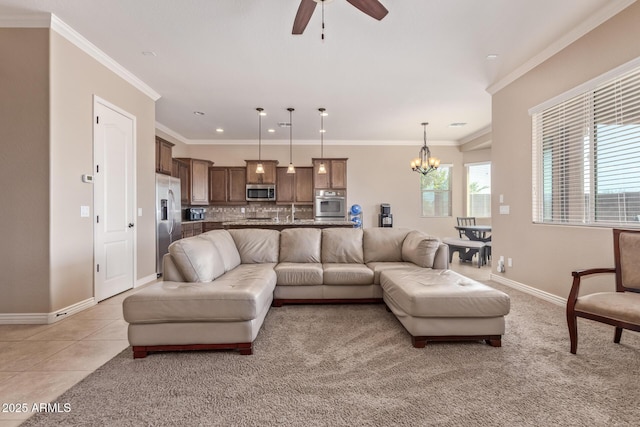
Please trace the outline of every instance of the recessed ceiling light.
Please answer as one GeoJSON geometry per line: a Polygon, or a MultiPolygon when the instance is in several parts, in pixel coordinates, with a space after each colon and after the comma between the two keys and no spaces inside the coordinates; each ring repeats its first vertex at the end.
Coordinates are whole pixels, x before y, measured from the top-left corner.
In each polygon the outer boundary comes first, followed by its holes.
{"type": "Polygon", "coordinates": [[[194,111],[194,114],[198,116],[204,116],[205,114],[204,112],[200,111],[194,111]]]}
{"type": "Polygon", "coordinates": [[[270,129],[267,130],[267,132],[271,133],[275,133],[275,129],[270,128],[270,129]]]}
{"type": "Polygon", "coordinates": [[[322,133],[326,133],[326,130],[324,129],[320,129],[319,132],[322,133]]]}
{"type": "Polygon", "coordinates": [[[144,51],[141,53],[145,56],[152,56],[156,57],[158,55],[154,52],[152,51],[144,51]]]}
{"type": "Polygon", "coordinates": [[[216,132],[221,133],[225,132],[224,131],[224,129],[220,128],[216,128],[216,132]]]}
{"type": "Polygon", "coordinates": [[[498,58],[500,56],[497,54],[488,54],[486,57],[487,60],[494,60],[498,58]]]}
{"type": "Polygon", "coordinates": [[[466,125],[468,123],[460,122],[454,122],[449,125],[449,127],[462,127],[466,125]]]}

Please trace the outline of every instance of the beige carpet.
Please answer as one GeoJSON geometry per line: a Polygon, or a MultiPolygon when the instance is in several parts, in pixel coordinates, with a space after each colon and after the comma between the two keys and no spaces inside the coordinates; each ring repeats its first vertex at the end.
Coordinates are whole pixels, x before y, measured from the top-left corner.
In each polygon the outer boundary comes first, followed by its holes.
{"type": "Polygon", "coordinates": [[[479,342],[432,344],[423,349],[413,349],[404,327],[381,305],[313,306],[287,306],[271,310],[255,344],[254,356],[241,356],[233,352],[194,352],[153,354],[142,360],[133,360],[128,349],[60,397],[57,402],[71,404],[71,413],[35,414],[24,426],[78,425],[138,426],[143,425],[261,426],[280,425],[305,426],[411,426],[430,425],[453,426],[634,426],[640,422],[640,335],[624,332],[621,345],[613,344],[613,328],[580,320],[578,356],[570,355],[564,309],[499,285],[492,285],[512,295],[512,307],[502,348],[494,348],[479,342]]]}

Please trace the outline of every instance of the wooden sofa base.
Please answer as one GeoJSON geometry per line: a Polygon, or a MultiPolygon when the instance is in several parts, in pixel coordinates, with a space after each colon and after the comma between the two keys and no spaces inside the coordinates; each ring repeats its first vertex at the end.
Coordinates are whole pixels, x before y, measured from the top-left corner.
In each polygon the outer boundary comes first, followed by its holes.
{"type": "Polygon", "coordinates": [[[384,302],[382,298],[357,298],[335,299],[324,299],[321,298],[317,299],[274,299],[272,303],[272,307],[281,307],[285,304],[380,304],[384,302]]]}
{"type": "Polygon", "coordinates": [[[205,350],[238,350],[241,355],[252,355],[252,342],[248,343],[211,344],[172,345],[135,346],[132,347],[134,359],[141,358],[145,358],[149,352],[172,351],[182,351],[205,350]]]}
{"type": "Polygon", "coordinates": [[[447,342],[448,341],[478,341],[483,340],[489,345],[493,347],[501,347],[501,335],[479,335],[475,336],[412,336],[412,341],[413,347],[418,348],[425,348],[427,341],[447,342]]]}

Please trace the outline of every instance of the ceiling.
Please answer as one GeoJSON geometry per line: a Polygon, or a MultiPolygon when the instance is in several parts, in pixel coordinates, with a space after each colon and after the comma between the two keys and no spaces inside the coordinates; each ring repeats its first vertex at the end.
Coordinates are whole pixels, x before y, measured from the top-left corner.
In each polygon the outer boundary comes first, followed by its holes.
{"type": "Polygon", "coordinates": [[[156,116],[158,127],[189,143],[257,140],[257,107],[264,107],[263,130],[274,128],[274,133],[263,132],[263,140],[289,142],[289,129],[277,126],[279,122],[289,122],[287,107],[293,107],[293,141],[318,141],[320,124],[317,108],[327,108],[325,142],[418,143],[422,138],[421,122],[429,121],[428,134],[431,143],[462,143],[491,129],[491,96],[487,88],[509,81],[535,64],[531,58],[545,59],[557,47],[561,48],[632,2],[621,0],[380,0],[390,12],[382,21],[376,21],[342,0],[330,1],[325,6],[325,41],[321,41],[321,6],[317,8],[303,36],[290,34],[300,0],[180,0],[0,0],[0,16],[51,12],[158,93],[156,116]],[[467,123],[462,127],[451,127],[450,123],[467,123]]]}

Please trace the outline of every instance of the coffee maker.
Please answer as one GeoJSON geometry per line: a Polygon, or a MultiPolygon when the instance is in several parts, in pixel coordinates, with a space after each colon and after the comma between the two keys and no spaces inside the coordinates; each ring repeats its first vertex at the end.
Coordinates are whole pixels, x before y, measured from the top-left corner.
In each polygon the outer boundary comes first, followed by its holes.
{"type": "Polygon", "coordinates": [[[390,204],[386,204],[384,203],[380,205],[379,223],[379,227],[392,227],[393,225],[393,217],[390,210],[390,204]]]}

